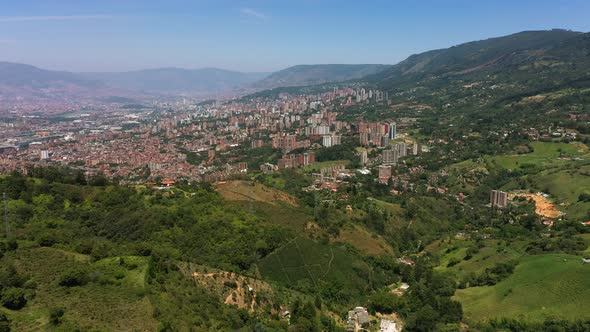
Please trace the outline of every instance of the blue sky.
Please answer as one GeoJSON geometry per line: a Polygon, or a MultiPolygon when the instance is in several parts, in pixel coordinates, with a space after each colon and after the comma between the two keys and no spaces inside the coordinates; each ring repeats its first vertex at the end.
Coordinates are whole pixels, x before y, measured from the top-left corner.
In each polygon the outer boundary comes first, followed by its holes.
{"type": "Polygon", "coordinates": [[[32,64],[44,68],[77,71],[114,71],[173,66],[190,68],[215,67],[246,71],[271,71],[298,64],[335,63],[379,63],[394,64],[412,54],[465,42],[530,30],[561,28],[590,32],[590,0],[338,0],[161,0],[2,0],[0,12],[0,60],[32,64]]]}

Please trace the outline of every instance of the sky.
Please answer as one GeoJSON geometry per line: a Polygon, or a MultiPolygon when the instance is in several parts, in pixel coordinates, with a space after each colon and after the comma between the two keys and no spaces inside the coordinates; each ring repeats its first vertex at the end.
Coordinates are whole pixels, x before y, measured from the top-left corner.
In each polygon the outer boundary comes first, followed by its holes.
{"type": "Polygon", "coordinates": [[[252,72],[270,72],[298,64],[363,63],[394,64],[413,54],[471,41],[506,35],[522,31],[558,28],[590,32],[590,1],[586,0],[280,0],[13,0],[0,0],[0,60],[30,64],[47,69],[77,71],[122,71],[162,67],[202,68],[213,67],[252,72]]]}

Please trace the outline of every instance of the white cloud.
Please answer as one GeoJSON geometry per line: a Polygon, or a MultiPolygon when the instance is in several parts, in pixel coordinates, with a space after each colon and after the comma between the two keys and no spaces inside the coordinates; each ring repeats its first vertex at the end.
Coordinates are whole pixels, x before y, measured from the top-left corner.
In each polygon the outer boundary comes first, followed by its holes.
{"type": "Polygon", "coordinates": [[[111,15],[71,15],[67,16],[20,16],[0,17],[0,23],[7,22],[16,22],[39,21],[60,21],[83,20],[108,19],[114,17],[111,15]]]}
{"type": "Polygon", "coordinates": [[[267,19],[268,17],[268,16],[261,12],[250,8],[241,8],[240,11],[242,14],[260,19],[267,19]]]}

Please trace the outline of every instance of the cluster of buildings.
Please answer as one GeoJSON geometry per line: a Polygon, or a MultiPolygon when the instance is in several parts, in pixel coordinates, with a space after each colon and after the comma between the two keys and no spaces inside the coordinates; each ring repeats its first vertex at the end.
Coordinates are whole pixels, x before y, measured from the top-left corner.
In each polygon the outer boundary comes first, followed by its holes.
{"type": "Polygon", "coordinates": [[[357,307],[348,312],[347,319],[347,331],[356,332],[369,327],[370,321],[370,317],[367,308],[361,307],[357,307]]]}
{"type": "Polygon", "coordinates": [[[359,134],[360,145],[367,147],[371,146],[382,147],[389,145],[389,142],[397,138],[397,123],[387,123],[375,122],[373,123],[360,123],[356,128],[359,134]]]}
{"type": "MultiPolygon", "coordinates": [[[[355,136],[368,148],[384,148],[380,162],[385,166],[395,165],[402,157],[420,152],[418,145],[391,141],[399,138],[398,123],[391,121],[344,121],[339,119],[337,109],[351,103],[388,103],[387,93],[375,90],[344,88],[320,94],[293,96],[283,94],[276,98],[264,98],[231,101],[198,106],[185,100],[176,103],[156,102],[131,109],[122,104],[95,105],[101,112],[68,108],[58,121],[54,120],[55,113],[32,117],[24,113],[10,113],[11,121],[0,124],[0,173],[15,170],[25,171],[30,166],[62,165],[83,170],[89,175],[100,173],[125,183],[176,181],[220,181],[252,171],[273,172],[282,168],[306,167],[315,163],[317,149],[352,143],[355,136]],[[265,148],[279,152],[278,160],[247,166],[252,163],[243,155],[244,148],[255,150],[265,148]]],[[[319,180],[329,182],[342,177],[332,171],[320,172],[319,180]]],[[[365,149],[360,155],[362,165],[380,163],[379,158],[370,157],[365,149]]]]}
{"type": "MultiPolygon", "coordinates": [[[[351,332],[368,331],[370,330],[373,331],[375,327],[371,327],[371,318],[369,314],[367,309],[363,307],[357,307],[347,313],[347,321],[346,330],[351,332]]],[[[380,320],[379,325],[379,332],[397,332],[399,331],[397,323],[393,320],[384,318],[380,320]]]]}
{"type": "Polygon", "coordinates": [[[285,168],[294,168],[305,167],[315,163],[315,156],[314,152],[307,152],[300,154],[291,154],[283,155],[282,159],[278,160],[278,169],[285,168]]]}
{"type": "Polygon", "coordinates": [[[288,153],[293,150],[304,148],[308,148],[312,145],[309,139],[297,141],[297,135],[286,134],[282,132],[275,135],[272,139],[272,147],[275,149],[280,149],[284,153],[288,153]]]}
{"type": "Polygon", "coordinates": [[[401,158],[412,155],[418,155],[421,151],[419,143],[413,143],[409,144],[405,143],[395,143],[385,147],[385,148],[382,152],[382,164],[387,165],[394,165],[398,163],[401,158]]]}

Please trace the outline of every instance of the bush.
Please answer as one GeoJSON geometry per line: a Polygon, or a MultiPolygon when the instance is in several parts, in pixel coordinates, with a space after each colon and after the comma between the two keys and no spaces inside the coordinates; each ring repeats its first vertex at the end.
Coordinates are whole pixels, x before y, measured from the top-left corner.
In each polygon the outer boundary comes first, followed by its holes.
{"type": "Polygon", "coordinates": [[[71,269],[66,271],[62,273],[59,279],[59,285],[62,286],[67,287],[82,286],[88,283],[88,279],[89,279],[87,271],[83,269],[79,268],[74,268],[76,269],[71,269]]]}
{"type": "Polygon", "coordinates": [[[448,262],[447,267],[451,267],[456,265],[462,261],[458,260],[460,259],[454,258],[452,259],[448,262]]]}
{"type": "Polygon", "coordinates": [[[0,243],[0,251],[6,251],[6,252],[10,251],[14,251],[18,248],[18,244],[16,240],[14,239],[9,239],[0,243]]]}
{"type": "Polygon", "coordinates": [[[590,193],[583,193],[579,195],[578,201],[581,202],[590,202],[590,193]]]}
{"type": "Polygon", "coordinates": [[[9,332],[11,331],[10,326],[10,322],[6,315],[2,313],[0,313],[0,332],[9,332]]]}
{"type": "Polygon", "coordinates": [[[61,322],[62,318],[64,314],[65,313],[63,308],[52,308],[50,311],[50,323],[53,325],[59,325],[61,322]]]}
{"type": "Polygon", "coordinates": [[[7,288],[2,291],[1,302],[4,307],[13,310],[18,310],[22,308],[26,305],[27,301],[25,297],[25,293],[23,289],[19,288],[7,288]]]}

